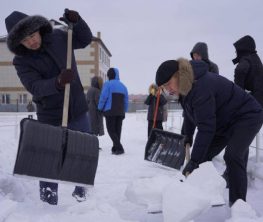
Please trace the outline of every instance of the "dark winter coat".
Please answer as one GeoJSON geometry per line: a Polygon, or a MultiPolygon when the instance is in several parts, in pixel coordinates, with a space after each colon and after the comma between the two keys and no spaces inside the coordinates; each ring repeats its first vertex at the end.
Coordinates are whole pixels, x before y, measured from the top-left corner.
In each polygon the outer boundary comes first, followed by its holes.
{"type": "Polygon", "coordinates": [[[89,114],[90,119],[91,133],[101,136],[104,135],[103,115],[102,114],[102,113],[98,111],[98,107],[99,99],[101,91],[99,86],[98,77],[93,77],[91,81],[91,86],[88,91],[87,94],[87,99],[89,114]]]}
{"type": "MultiPolygon", "coordinates": [[[[67,43],[67,32],[57,29],[53,30],[48,20],[40,16],[28,16],[18,23],[14,23],[22,16],[18,13],[12,13],[6,21],[6,23],[14,24],[14,26],[8,34],[7,43],[10,50],[16,55],[14,58],[13,63],[17,71],[18,76],[24,86],[33,96],[33,100],[37,107],[37,114],[39,121],[55,125],[60,125],[62,121],[64,90],[60,90],[56,88],[56,80],[62,69],[66,69],[67,43]],[[29,34],[38,30],[39,30],[42,37],[42,46],[40,50],[34,51],[29,50],[20,44],[20,41],[29,34]]],[[[69,109],[69,121],[74,120],[87,111],[87,105],[85,96],[81,82],[78,73],[74,53],[72,53],[72,69],[75,74],[75,78],[71,84],[70,90],[69,109]]],[[[73,32],[73,49],[85,48],[92,41],[92,34],[89,27],[81,18],[78,23],[74,25],[73,32]]]]}
{"type": "MultiPolygon", "coordinates": [[[[153,121],[154,119],[154,115],[156,107],[157,97],[150,94],[146,99],[144,103],[147,105],[148,105],[148,109],[147,120],[149,121],[153,121]]],[[[167,102],[167,101],[163,95],[160,95],[159,105],[158,108],[157,112],[156,121],[163,121],[164,113],[164,106],[167,102]]]]}
{"type": "Polygon", "coordinates": [[[255,50],[255,43],[253,39],[246,36],[239,40],[234,44],[237,54],[237,58],[233,62],[238,64],[235,69],[235,75],[234,82],[242,88],[251,92],[251,93],[263,107],[263,66],[261,61],[255,50]]]}
{"type": "Polygon", "coordinates": [[[254,98],[232,82],[221,76],[208,72],[208,67],[203,61],[191,61],[192,66],[194,71],[195,81],[190,91],[183,99],[182,105],[183,105],[185,117],[184,128],[185,134],[191,138],[194,133],[195,127],[198,128],[191,156],[191,159],[197,163],[201,163],[204,159],[209,146],[215,136],[223,136],[229,139],[234,129],[235,125],[239,120],[253,118],[263,111],[260,105],[254,98]]]}
{"type": "Polygon", "coordinates": [[[99,110],[103,111],[105,116],[121,116],[125,117],[125,112],[129,111],[128,110],[128,91],[125,85],[120,81],[118,69],[114,68],[115,74],[115,78],[105,82],[103,86],[99,101],[98,108],[99,110]]]}
{"type": "Polygon", "coordinates": [[[192,59],[193,59],[193,53],[197,53],[198,54],[203,58],[201,59],[207,63],[209,68],[208,67],[209,72],[215,73],[219,74],[219,70],[217,65],[211,61],[210,60],[208,54],[208,48],[206,43],[202,42],[197,42],[199,43],[196,43],[192,50],[190,54],[192,59]]]}

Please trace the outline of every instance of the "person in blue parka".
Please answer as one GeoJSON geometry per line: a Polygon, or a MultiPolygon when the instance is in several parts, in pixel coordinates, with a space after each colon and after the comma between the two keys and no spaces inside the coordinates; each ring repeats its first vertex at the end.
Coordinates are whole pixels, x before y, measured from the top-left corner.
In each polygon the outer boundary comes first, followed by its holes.
{"type": "MultiPolygon", "coordinates": [[[[6,27],[8,32],[7,43],[9,50],[15,54],[13,61],[18,76],[23,85],[32,95],[37,108],[37,117],[40,122],[58,126],[62,124],[63,105],[65,84],[70,82],[70,91],[68,128],[74,130],[85,132],[89,132],[89,124],[88,120],[86,99],[78,73],[74,53],[72,53],[72,65],[71,69],[66,69],[67,53],[67,32],[60,29],[53,29],[49,21],[42,16],[38,15],[30,16],[18,11],[13,11],[5,20],[6,27]]],[[[91,43],[92,38],[92,34],[89,27],[76,11],[66,9],[61,21],[74,23],[72,44],[74,49],[84,48],[91,43]]],[[[49,182],[40,181],[40,196],[41,200],[53,205],[57,204],[58,199],[57,194],[58,184],[49,182]]],[[[72,195],[80,201],[85,199],[85,188],[76,186],[72,195]]]]}
{"type": "Polygon", "coordinates": [[[225,148],[224,158],[229,175],[229,201],[230,207],[238,198],[246,201],[247,185],[247,173],[246,169],[248,159],[249,147],[255,136],[262,126],[263,120],[263,111],[261,106],[254,98],[232,82],[222,76],[208,72],[208,67],[206,63],[202,61],[189,61],[183,58],[176,60],[169,60],[162,63],[159,67],[156,74],[156,81],[157,85],[162,87],[171,94],[184,95],[182,103],[185,116],[185,134],[192,138],[196,127],[197,132],[193,146],[190,160],[183,170],[183,174],[187,176],[202,163],[206,161],[210,161],[225,148]]]}
{"type": "Polygon", "coordinates": [[[98,106],[98,110],[102,111],[105,117],[106,121],[106,125],[108,133],[113,143],[112,149],[112,154],[119,155],[124,153],[124,149],[121,143],[121,139],[122,123],[125,117],[125,113],[128,109],[128,91],[125,85],[120,81],[119,76],[119,70],[116,68],[110,68],[107,73],[108,78],[109,80],[104,83],[100,97],[98,106]]]}

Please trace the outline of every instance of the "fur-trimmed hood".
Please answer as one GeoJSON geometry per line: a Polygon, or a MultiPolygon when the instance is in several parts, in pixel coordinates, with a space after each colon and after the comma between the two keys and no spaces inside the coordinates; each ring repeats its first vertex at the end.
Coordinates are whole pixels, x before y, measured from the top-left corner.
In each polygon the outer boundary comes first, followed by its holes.
{"type": "Polygon", "coordinates": [[[179,90],[180,94],[186,96],[192,88],[192,85],[194,81],[194,75],[192,67],[190,63],[187,59],[181,58],[180,58],[177,60],[179,64],[179,68],[178,72],[174,75],[178,75],[179,79],[179,90]]]}
{"type": "Polygon", "coordinates": [[[46,34],[52,32],[52,27],[49,21],[45,18],[41,16],[37,15],[33,16],[29,16],[21,12],[15,11],[14,10],[5,20],[5,22],[8,34],[7,39],[7,45],[10,51],[17,55],[24,55],[31,50],[26,49],[20,42],[26,37],[31,34],[39,30],[42,37],[46,34]]]}

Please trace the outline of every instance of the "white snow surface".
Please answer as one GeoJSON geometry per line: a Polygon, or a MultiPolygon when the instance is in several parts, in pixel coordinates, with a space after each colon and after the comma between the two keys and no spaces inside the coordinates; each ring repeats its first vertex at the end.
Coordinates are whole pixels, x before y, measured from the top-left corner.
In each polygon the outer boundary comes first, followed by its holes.
{"type": "MultiPolygon", "coordinates": [[[[255,149],[251,148],[248,167],[249,179],[247,202],[239,200],[229,209],[228,204],[228,191],[225,187],[225,182],[220,176],[225,168],[221,153],[213,162],[204,163],[190,175],[186,178],[177,170],[161,166],[144,160],[144,152],[147,139],[147,124],[145,112],[127,114],[123,123],[122,140],[125,151],[124,155],[116,156],[111,154],[112,143],[107,133],[99,139],[101,148],[97,172],[94,186],[88,188],[86,202],[78,203],[71,195],[75,184],[60,183],[58,193],[58,206],[52,206],[39,200],[39,183],[37,179],[16,177],[12,174],[16,156],[19,137],[19,123],[22,118],[27,117],[27,113],[0,113],[0,222],[85,222],[125,222],[129,221],[148,222],[184,222],[188,221],[195,222],[263,222],[263,166],[262,161],[256,163],[255,156],[255,149]],[[227,203],[219,207],[210,207],[214,204],[227,203]]],[[[169,114],[168,122],[164,124],[166,129],[178,133],[180,128],[181,121],[180,112],[175,114],[169,114]]]]}

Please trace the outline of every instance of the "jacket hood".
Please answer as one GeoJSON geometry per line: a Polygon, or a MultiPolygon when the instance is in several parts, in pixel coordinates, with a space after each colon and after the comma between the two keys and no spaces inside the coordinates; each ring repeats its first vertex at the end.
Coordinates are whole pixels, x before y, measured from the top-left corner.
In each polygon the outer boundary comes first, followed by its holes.
{"type": "Polygon", "coordinates": [[[91,86],[99,89],[99,83],[98,78],[99,77],[95,76],[91,79],[91,86]]]}
{"type": "Polygon", "coordinates": [[[29,16],[21,12],[15,11],[14,10],[5,20],[6,28],[8,33],[7,40],[7,45],[10,51],[17,55],[22,55],[26,54],[29,50],[21,44],[21,41],[26,37],[37,31],[40,31],[41,36],[52,32],[52,27],[48,20],[45,18],[41,16],[37,15],[33,16],[29,16]]]}
{"type": "Polygon", "coordinates": [[[114,68],[115,74],[115,78],[113,79],[117,80],[121,79],[119,77],[119,70],[116,68],[114,68]]]}
{"type": "Polygon", "coordinates": [[[258,52],[256,50],[256,45],[254,40],[251,36],[247,35],[241,38],[233,44],[236,50],[237,56],[236,58],[232,60],[234,64],[238,63],[241,57],[244,56],[258,52]]]}
{"type": "Polygon", "coordinates": [[[116,68],[110,68],[107,73],[107,75],[109,79],[110,80],[114,80],[112,79],[119,80],[119,70],[116,68]]]}
{"type": "Polygon", "coordinates": [[[202,58],[203,60],[208,62],[209,61],[208,50],[207,44],[203,42],[200,42],[196,43],[192,50],[190,54],[192,59],[193,59],[193,53],[195,53],[199,54],[202,58]]]}

